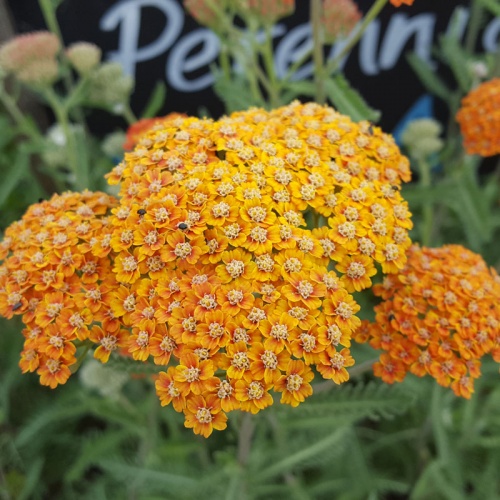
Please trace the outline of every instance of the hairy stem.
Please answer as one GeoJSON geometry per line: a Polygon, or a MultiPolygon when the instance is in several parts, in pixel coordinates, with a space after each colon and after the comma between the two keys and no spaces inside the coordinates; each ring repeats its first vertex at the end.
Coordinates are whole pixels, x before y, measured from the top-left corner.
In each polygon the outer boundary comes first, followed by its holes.
{"type": "Polygon", "coordinates": [[[328,76],[337,70],[342,60],[352,49],[359,41],[370,24],[375,19],[386,4],[388,0],[376,0],[370,9],[364,17],[355,34],[352,38],[350,38],[346,44],[338,54],[328,62],[326,70],[328,76]]]}
{"type": "MultiPolygon", "coordinates": [[[[426,201],[422,209],[423,221],[421,228],[421,245],[428,246],[432,243],[433,225],[433,207],[432,202],[426,201]]],[[[427,160],[421,158],[418,162],[420,179],[420,185],[425,189],[429,189],[432,183],[431,168],[427,160]]]]}
{"type": "Polygon", "coordinates": [[[322,25],[323,9],[322,0],[311,0],[310,16],[312,24],[313,36],[313,52],[314,74],[314,81],[316,88],[316,101],[321,104],[325,103],[326,99],[325,78],[324,56],[323,51],[323,36],[322,25]]]}

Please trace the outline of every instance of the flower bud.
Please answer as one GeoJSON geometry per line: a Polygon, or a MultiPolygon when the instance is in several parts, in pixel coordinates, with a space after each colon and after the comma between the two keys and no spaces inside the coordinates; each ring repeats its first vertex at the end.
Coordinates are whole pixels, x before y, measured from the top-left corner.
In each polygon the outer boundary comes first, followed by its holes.
{"type": "Polygon", "coordinates": [[[124,75],[122,67],[119,63],[104,63],[91,76],[90,82],[89,97],[90,101],[94,103],[103,104],[112,107],[127,101],[132,91],[134,83],[130,76],[124,75]]]}
{"type": "Polygon", "coordinates": [[[429,118],[424,118],[411,121],[404,131],[401,138],[402,143],[408,150],[411,156],[418,158],[426,158],[440,151],[443,146],[443,142],[439,137],[442,130],[440,123],[433,119],[429,118]]]}
{"type": "Polygon", "coordinates": [[[66,55],[68,59],[77,72],[83,75],[87,74],[99,64],[101,59],[101,49],[94,44],[86,42],[79,42],[71,45],[66,51],[66,55]]]}

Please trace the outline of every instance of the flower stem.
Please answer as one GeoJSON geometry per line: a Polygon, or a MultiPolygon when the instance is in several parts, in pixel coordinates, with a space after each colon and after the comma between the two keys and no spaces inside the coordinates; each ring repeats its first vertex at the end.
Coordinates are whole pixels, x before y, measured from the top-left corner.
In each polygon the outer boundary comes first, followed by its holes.
{"type": "MultiPolygon", "coordinates": [[[[39,5],[43,15],[46,24],[49,31],[53,33],[58,37],[61,47],[64,48],[64,42],[56,14],[56,9],[53,4],[53,0],[38,0],[39,5]]],[[[73,85],[71,74],[69,71],[64,71],[64,86],[67,93],[70,93],[73,85]]],[[[62,58],[62,63],[67,67],[68,63],[66,58],[62,58]]]]}
{"type": "Polygon", "coordinates": [[[376,0],[376,1],[364,17],[354,36],[350,38],[346,44],[338,54],[333,58],[329,60],[326,69],[326,74],[329,75],[336,71],[344,57],[346,56],[359,41],[370,24],[375,19],[386,4],[388,0],[376,0]]]}
{"type": "MultiPolygon", "coordinates": [[[[425,246],[429,246],[432,240],[433,226],[433,209],[432,202],[426,201],[422,209],[423,221],[421,228],[421,243],[425,246]]],[[[419,159],[418,162],[421,188],[430,189],[432,184],[431,167],[427,160],[423,159],[419,159]]]]}
{"type": "Polygon", "coordinates": [[[15,101],[4,88],[0,88],[0,101],[4,106],[6,110],[17,125],[34,143],[39,143],[41,140],[41,135],[35,124],[26,118],[26,117],[17,105],[15,101]]]}
{"type": "Polygon", "coordinates": [[[240,466],[245,467],[248,461],[251,449],[251,444],[255,427],[254,419],[252,418],[252,414],[245,412],[242,419],[241,426],[239,430],[238,437],[238,442],[237,459],[240,466]]]}
{"type": "Polygon", "coordinates": [[[314,80],[316,88],[316,93],[315,98],[317,103],[324,104],[326,100],[325,77],[324,56],[323,52],[322,11],[323,9],[322,0],[311,0],[310,16],[312,24],[313,34],[313,52],[314,74],[314,80]]]}
{"type": "Polygon", "coordinates": [[[137,122],[138,120],[136,116],[132,110],[129,103],[127,101],[124,105],[124,110],[123,108],[122,114],[123,118],[127,121],[128,125],[131,125],[137,122]]]}
{"type": "Polygon", "coordinates": [[[77,190],[82,190],[89,187],[88,171],[86,162],[79,160],[78,145],[74,134],[71,128],[67,108],[57,95],[52,88],[48,88],[42,93],[51,107],[62,130],[65,137],[68,154],[69,167],[75,177],[74,186],[77,190]]]}
{"type": "Polygon", "coordinates": [[[464,48],[468,55],[472,56],[474,54],[478,37],[480,31],[483,18],[483,14],[484,10],[480,2],[476,0],[471,2],[471,14],[469,20],[466,36],[464,48]]]}

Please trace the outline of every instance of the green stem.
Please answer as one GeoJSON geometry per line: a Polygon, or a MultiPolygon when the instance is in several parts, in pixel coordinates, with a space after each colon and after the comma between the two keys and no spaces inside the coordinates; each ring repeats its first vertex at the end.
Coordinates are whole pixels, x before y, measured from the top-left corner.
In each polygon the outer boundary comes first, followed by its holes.
{"type": "Polygon", "coordinates": [[[283,82],[288,82],[302,65],[311,57],[312,53],[312,48],[309,50],[305,50],[302,54],[296,61],[292,63],[287,71],[287,72],[283,78],[283,82]]]}
{"type": "Polygon", "coordinates": [[[122,114],[123,118],[127,121],[128,125],[131,125],[137,122],[138,120],[136,116],[132,110],[129,103],[127,101],[124,105],[124,110],[123,108],[122,114]]]}
{"type": "Polygon", "coordinates": [[[52,0],[39,0],[39,5],[43,15],[45,22],[47,26],[48,30],[55,34],[59,39],[62,47],[64,44],[60,28],[57,19],[55,10],[52,4],[52,0]]]}
{"type": "Polygon", "coordinates": [[[338,54],[333,58],[329,60],[326,69],[326,74],[330,75],[338,69],[338,67],[343,59],[359,41],[370,24],[375,19],[389,0],[376,0],[376,1],[364,17],[355,34],[352,38],[350,38],[346,44],[338,54]]]}
{"type": "Polygon", "coordinates": [[[220,66],[223,72],[224,77],[227,81],[231,81],[231,63],[228,48],[226,44],[221,41],[221,47],[219,57],[220,66]]]}
{"type": "MultiPolygon", "coordinates": [[[[431,202],[427,201],[422,209],[423,221],[421,227],[421,243],[425,246],[429,246],[432,240],[433,226],[433,207],[431,202]]],[[[426,159],[419,159],[418,163],[421,187],[425,189],[430,189],[432,184],[431,168],[426,159]]]]}
{"type": "Polygon", "coordinates": [[[431,423],[435,441],[438,456],[448,463],[449,451],[447,441],[446,432],[443,426],[442,401],[443,394],[441,386],[435,382],[433,389],[431,401],[431,423]]]}
{"type": "Polygon", "coordinates": [[[498,43],[498,46],[495,55],[494,64],[492,70],[492,77],[500,77],[500,43],[498,43]]]}
{"type": "Polygon", "coordinates": [[[478,37],[483,19],[483,14],[484,10],[480,2],[476,0],[471,2],[471,14],[469,20],[466,36],[464,48],[468,55],[471,56],[474,54],[478,37]]]}
{"type": "Polygon", "coordinates": [[[242,416],[241,423],[238,432],[237,459],[237,463],[231,471],[230,478],[226,492],[225,499],[230,500],[237,498],[244,500],[249,497],[247,477],[246,470],[251,450],[253,435],[255,427],[255,419],[251,413],[244,412],[242,416]]]}
{"type": "Polygon", "coordinates": [[[0,100],[9,114],[22,131],[28,135],[33,142],[38,143],[43,139],[38,129],[34,123],[26,118],[26,117],[17,105],[17,104],[8,93],[5,88],[0,88],[0,100]]]}
{"type": "Polygon", "coordinates": [[[312,24],[313,36],[313,47],[314,79],[316,90],[316,94],[315,98],[318,103],[324,104],[326,100],[325,77],[325,73],[323,47],[323,34],[322,25],[323,9],[322,0],[311,0],[310,9],[310,16],[312,24]]]}
{"type": "Polygon", "coordinates": [[[61,101],[52,88],[44,90],[43,94],[53,111],[66,139],[66,146],[68,153],[69,168],[75,176],[74,187],[79,190],[89,188],[88,181],[88,173],[86,163],[79,161],[78,148],[74,135],[71,129],[70,124],[67,107],[61,101]]]}
{"type": "Polygon", "coordinates": [[[281,86],[278,80],[275,69],[273,45],[272,38],[272,25],[267,24],[264,29],[265,31],[265,40],[262,46],[262,55],[268,77],[269,87],[269,96],[270,106],[273,108],[279,106],[280,102],[279,95],[281,86]]]}
{"type": "Polygon", "coordinates": [[[72,365],[71,368],[71,372],[72,374],[76,373],[82,364],[87,355],[88,351],[90,350],[92,346],[91,342],[87,343],[89,344],[84,345],[84,347],[83,351],[78,358],[76,364],[72,365]]]}
{"type": "MultiPolygon", "coordinates": [[[[38,0],[39,5],[43,15],[46,24],[49,31],[56,35],[58,37],[61,47],[63,48],[65,44],[62,35],[56,14],[56,9],[53,5],[53,0],[38,0]]],[[[66,92],[70,94],[73,84],[71,74],[68,67],[67,59],[62,57],[62,63],[65,67],[64,76],[63,80],[66,92]]]]}
{"type": "Polygon", "coordinates": [[[253,434],[255,427],[254,419],[251,413],[244,412],[241,424],[239,431],[238,436],[238,441],[237,460],[241,467],[246,467],[249,457],[251,449],[253,434]]]}

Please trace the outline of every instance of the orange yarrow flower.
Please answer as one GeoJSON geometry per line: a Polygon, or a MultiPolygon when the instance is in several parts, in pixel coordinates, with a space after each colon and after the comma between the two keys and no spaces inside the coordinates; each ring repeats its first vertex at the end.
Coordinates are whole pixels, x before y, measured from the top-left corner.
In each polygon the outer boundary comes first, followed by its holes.
{"type": "Polygon", "coordinates": [[[410,248],[406,265],[400,272],[387,276],[383,283],[373,287],[374,294],[383,298],[383,302],[375,307],[376,317],[375,323],[364,322],[363,328],[355,336],[355,340],[370,343],[373,347],[384,351],[374,368],[374,373],[388,383],[401,382],[409,371],[420,377],[430,375],[441,385],[451,388],[457,396],[470,398],[474,390],[473,381],[480,376],[480,360],[487,352],[494,354],[499,344],[498,327],[500,323],[500,278],[493,269],[489,269],[480,256],[458,245],[448,245],[436,249],[414,246],[410,248]]]}
{"type": "Polygon", "coordinates": [[[462,100],[460,109],[457,113],[456,118],[460,126],[465,150],[469,154],[476,154],[487,157],[496,155],[500,153],[500,78],[495,78],[481,84],[469,92],[462,100]]]}

